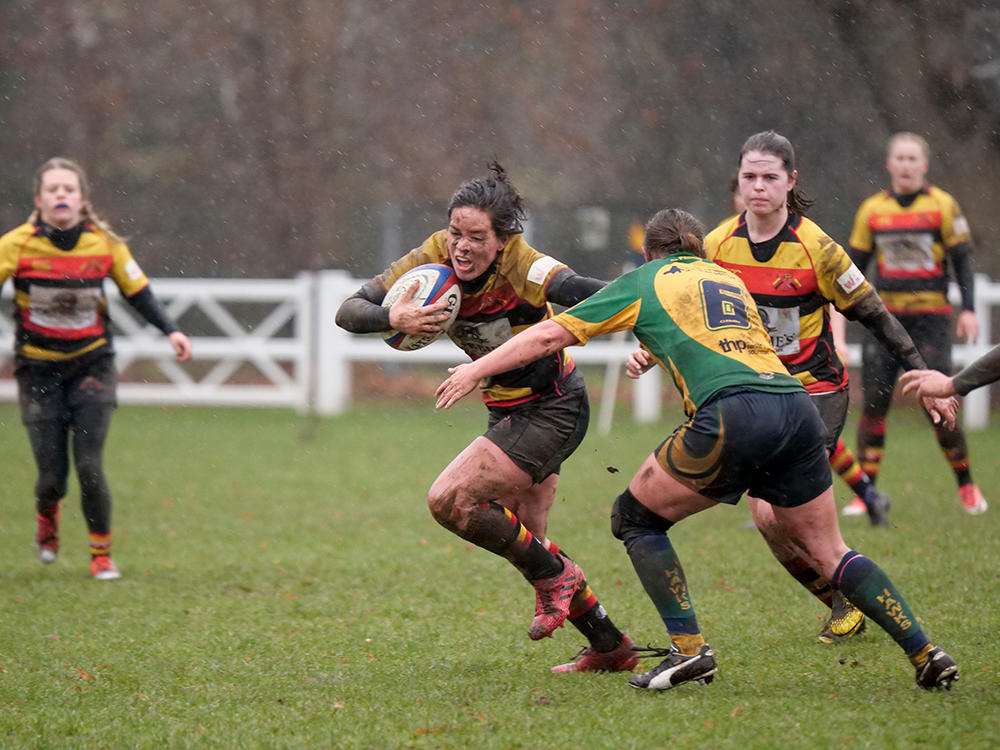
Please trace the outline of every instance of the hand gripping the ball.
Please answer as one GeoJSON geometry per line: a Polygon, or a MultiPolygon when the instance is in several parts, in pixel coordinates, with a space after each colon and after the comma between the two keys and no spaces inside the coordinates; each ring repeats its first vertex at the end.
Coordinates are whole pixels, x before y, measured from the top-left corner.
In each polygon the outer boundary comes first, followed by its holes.
{"type": "Polygon", "coordinates": [[[447,309],[449,305],[449,300],[443,298],[432,304],[425,307],[420,306],[413,301],[415,295],[420,287],[420,281],[415,281],[389,309],[389,320],[392,328],[408,335],[420,335],[435,334],[445,330],[445,325],[451,316],[447,309]]]}

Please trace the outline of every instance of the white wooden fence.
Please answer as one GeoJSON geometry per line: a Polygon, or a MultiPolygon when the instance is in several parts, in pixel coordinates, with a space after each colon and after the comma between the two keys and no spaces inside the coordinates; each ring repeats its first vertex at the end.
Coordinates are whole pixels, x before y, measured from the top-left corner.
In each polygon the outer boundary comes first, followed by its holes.
{"type": "MultiPolygon", "coordinates": [[[[283,406],[328,415],[343,412],[351,406],[353,362],[456,364],[466,357],[446,338],[416,352],[399,352],[385,345],[378,336],[356,336],[339,329],[333,320],[341,303],[365,282],[341,270],[299,274],[295,279],[263,280],[235,279],[155,279],[151,286],[175,319],[193,311],[218,332],[193,338],[195,367],[177,365],[167,339],[135,314],[110,282],[107,288],[112,317],[120,332],[114,339],[120,371],[136,362],[157,368],[160,382],[123,382],[119,387],[119,400],[124,403],[193,405],[283,406]],[[250,324],[232,308],[247,304],[267,309],[258,322],[250,324]],[[255,373],[251,378],[233,376],[250,365],[255,373]]],[[[980,344],[954,346],[955,365],[966,365],[990,348],[992,307],[1000,303],[1000,285],[978,274],[976,288],[977,315],[980,326],[980,344]]],[[[615,375],[635,345],[629,337],[611,337],[572,350],[572,357],[581,364],[606,366],[615,375]]],[[[657,368],[633,383],[634,419],[641,422],[657,421],[660,416],[663,377],[657,368]]],[[[987,427],[989,416],[989,388],[976,390],[965,399],[965,425],[973,430],[987,427]]],[[[0,316],[0,368],[12,359],[13,325],[9,315],[0,316]]],[[[12,378],[0,378],[0,400],[16,400],[16,385],[12,378]]],[[[861,363],[861,346],[851,345],[852,367],[861,363]]],[[[610,426],[610,412],[604,409],[600,423],[610,426]]],[[[11,284],[6,284],[3,296],[11,297],[11,284]]],[[[957,302],[957,290],[953,288],[950,296],[957,302]]]]}

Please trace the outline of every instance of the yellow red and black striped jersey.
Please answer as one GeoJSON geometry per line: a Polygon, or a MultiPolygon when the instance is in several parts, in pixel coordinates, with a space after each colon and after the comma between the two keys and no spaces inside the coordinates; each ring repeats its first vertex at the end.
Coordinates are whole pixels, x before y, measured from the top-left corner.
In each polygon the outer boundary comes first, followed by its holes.
{"type": "Polygon", "coordinates": [[[971,240],[968,223],[955,199],[948,193],[934,186],[927,186],[913,196],[898,196],[885,189],[864,201],[857,212],[850,240],[850,247],[855,254],[876,252],[878,273],[874,284],[889,311],[895,314],[951,314],[951,307],[947,300],[949,251],[971,240]]]}
{"type": "Polygon", "coordinates": [[[790,211],[785,227],[772,239],[762,243],[751,243],[744,214],[726,220],[704,239],[707,257],[738,276],[753,296],[777,354],[790,373],[799,379],[809,393],[825,393],[844,389],[848,382],[847,371],[833,344],[828,305],[832,303],[840,310],[845,310],[871,292],[872,288],[843,248],[828,236],[811,220],[790,211]]]}
{"type": "MultiPolygon", "coordinates": [[[[462,282],[463,296],[457,319],[448,332],[449,337],[474,360],[490,352],[522,330],[551,317],[553,313],[546,297],[547,285],[559,271],[567,268],[564,264],[532,248],[518,233],[507,241],[488,271],[472,282],[462,282]]],[[[480,384],[483,398],[488,406],[510,406],[531,400],[561,383],[574,369],[573,361],[564,350],[523,367],[485,379],[480,384]]],[[[386,290],[402,275],[413,268],[430,263],[452,266],[447,248],[447,229],[434,234],[421,245],[393,264],[377,278],[386,290]]]]}
{"type": "Polygon", "coordinates": [[[97,227],[84,223],[78,239],[70,250],[59,249],[50,238],[51,227],[44,224],[25,223],[0,237],[0,284],[13,277],[15,290],[16,351],[18,355],[35,360],[57,361],[70,359],[110,345],[107,304],[103,289],[104,278],[111,277],[125,296],[132,296],[148,286],[148,280],[124,243],[113,240],[97,227]]]}

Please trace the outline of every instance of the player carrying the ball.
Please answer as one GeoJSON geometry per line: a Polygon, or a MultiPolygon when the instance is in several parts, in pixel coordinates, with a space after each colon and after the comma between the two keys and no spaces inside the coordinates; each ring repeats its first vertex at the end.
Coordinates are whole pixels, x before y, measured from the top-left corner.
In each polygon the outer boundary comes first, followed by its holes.
{"type": "MultiPolygon", "coordinates": [[[[482,377],[528,365],[572,344],[582,344],[599,335],[632,328],[643,347],[643,357],[631,356],[627,372],[634,378],[657,363],[669,372],[682,395],[688,419],[645,460],[624,492],[615,500],[611,514],[613,534],[624,542],[635,571],[672,637],[672,653],[652,671],[630,678],[632,687],[665,690],[690,681],[709,683],[718,669],[714,654],[700,630],[679,559],[667,532],[684,518],[722,503],[735,505],[745,492],[769,504],[778,522],[814,562],[816,570],[895,640],[916,668],[916,683],[922,688],[949,688],[959,672],[951,656],[929,642],[913,612],[884,571],[873,561],[847,546],[840,535],[826,445],[827,429],[803,385],[788,372],[776,354],[750,293],[736,275],[705,259],[703,226],[693,216],[673,208],[659,212],[647,224],[643,250],[648,263],[622,276],[584,302],[520,335],[476,362],[456,367],[438,389],[438,407],[446,408],[471,391],[482,377]]],[[[940,404],[945,419],[954,420],[954,402],[940,404]]]]}
{"type": "MultiPolygon", "coordinates": [[[[489,412],[488,429],[451,462],[430,487],[427,503],[436,521],[463,539],[507,559],[536,589],[536,611],[528,632],[533,641],[548,637],[568,619],[591,643],[574,662],[552,668],[555,672],[630,671],[637,663],[638,653],[627,636],[617,629],[589,587],[580,568],[547,537],[547,517],[554,500],[561,465],[583,441],[589,422],[589,404],[583,377],[567,354],[559,348],[531,363],[494,374],[478,384],[489,412]]],[[[437,232],[345,301],[338,312],[336,323],[354,334],[395,330],[415,336],[440,332],[449,316],[445,299],[422,308],[412,301],[418,284],[388,308],[380,305],[393,283],[409,270],[429,263],[451,266],[462,283],[462,300],[458,316],[447,335],[475,361],[518,333],[552,317],[551,303],[570,307],[601,289],[605,282],[576,274],[562,263],[531,248],[522,237],[523,201],[500,165],[490,164],[491,176],[465,182],[452,196],[448,209],[448,229],[437,232]]]]}

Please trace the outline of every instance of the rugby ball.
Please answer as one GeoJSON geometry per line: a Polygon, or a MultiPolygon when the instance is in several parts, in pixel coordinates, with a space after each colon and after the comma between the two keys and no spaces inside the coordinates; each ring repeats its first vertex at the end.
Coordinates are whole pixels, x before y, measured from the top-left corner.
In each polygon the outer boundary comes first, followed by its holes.
{"type": "Polygon", "coordinates": [[[418,335],[410,335],[394,330],[384,331],[382,335],[387,344],[396,349],[404,351],[410,351],[422,348],[438,338],[451,327],[457,317],[462,298],[460,282],[452,268],[441,264],[427,264],[410,270],[401,276],[388,291],[382,303],[382,307],[390,307],[416,282],[420,284],[412,301],[423,308],[444,299],[448,301],[446,312],[450,313],[450,318],[444,322],[444,330],[437,333],[418,335]]]}

